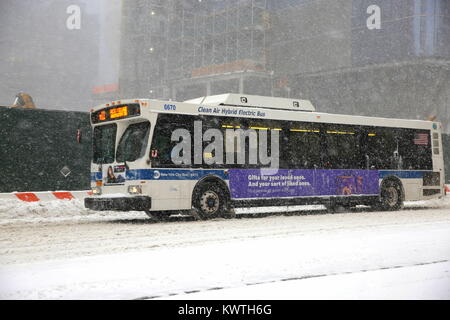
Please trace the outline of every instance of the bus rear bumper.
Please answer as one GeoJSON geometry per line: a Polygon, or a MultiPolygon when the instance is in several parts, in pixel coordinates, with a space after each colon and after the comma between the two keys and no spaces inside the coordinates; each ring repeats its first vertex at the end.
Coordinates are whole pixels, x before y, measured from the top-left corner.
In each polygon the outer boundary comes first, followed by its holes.
{"type": "Polygon", "coordinates": [[[139,196],[137,197],[131,197],[109,198],[85,198],[85,207],[92,210],[99,211],[143,211],[151,209],[151,198],[146,196],[139,196]]]}

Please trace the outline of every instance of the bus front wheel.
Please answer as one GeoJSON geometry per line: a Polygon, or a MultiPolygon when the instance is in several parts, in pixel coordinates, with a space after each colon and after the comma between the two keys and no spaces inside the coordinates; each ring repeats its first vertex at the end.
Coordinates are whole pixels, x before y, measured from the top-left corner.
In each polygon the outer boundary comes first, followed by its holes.
{"type": "Polygon", "coordinates": [[[204,220],[219,217],[225,216],[228,208],[227,198],[226,191],[217,184],[212,182],[206,182],[199,187],[194,193],[194,202],[193,204],[196,211],[200,218],[204,220]]]}

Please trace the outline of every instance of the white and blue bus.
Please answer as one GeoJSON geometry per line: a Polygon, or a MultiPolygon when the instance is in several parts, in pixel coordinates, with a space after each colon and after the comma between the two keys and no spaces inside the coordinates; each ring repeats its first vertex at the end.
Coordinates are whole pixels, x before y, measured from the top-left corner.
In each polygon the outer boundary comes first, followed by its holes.
{"type": "Polygon", "coordinates": [[[182,211],[189,212],[204,219],[231,215],[235,207],[317,204],[322,204],[332,211],[339,206],[349,207],[359,205],[374,206],[381,210],[399,210],[405,201],[434,199],[444,195],[444,169],[441,132],[442,128],[439,122],[342,115],[316,112],[310,101],[302,100],[233,94],[224,94],[180,102],[139,99],[116,101],[95,107],[91,112],[91,121],[93,128],[93,157],[91,169],[92,196],[85,199],[85,207],[95,210],[144,211],[150,216],[158,218],[182,211]]]}

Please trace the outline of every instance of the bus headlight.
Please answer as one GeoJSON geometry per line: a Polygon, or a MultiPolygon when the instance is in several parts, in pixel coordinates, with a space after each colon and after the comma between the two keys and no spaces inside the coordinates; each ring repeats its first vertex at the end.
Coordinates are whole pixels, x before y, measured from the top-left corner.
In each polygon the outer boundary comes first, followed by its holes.
{"type": "Polygon", "coordinates": [[[142,194],[142,190],[141,186],[137,185],[130,185],[132,186],[128,186],[128,193],[131,194],[142,194]]]}
{"type": "Polygon", "coordinates": [[[93,187],[92,190],[92,194],[95,195],[100,195],[102,194],[102,190],[101,187],[100,187],[96,186],[98,187],[93,187]]]}

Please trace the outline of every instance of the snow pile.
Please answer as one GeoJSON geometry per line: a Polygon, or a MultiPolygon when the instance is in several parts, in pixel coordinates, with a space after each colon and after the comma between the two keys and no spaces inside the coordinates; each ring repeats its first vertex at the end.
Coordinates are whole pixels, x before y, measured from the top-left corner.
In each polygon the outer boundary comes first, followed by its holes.
{"type": "Polygon", "coordinates": [[[87,210],[85,210],[82,201],[75,199],[70,200],[52,201],[26,202],[19,202],[18,200],[4,199],[0,199],[0,219],[21,218],[33,216],[45,218],[50,216],[55,217],[63,215],[68,216],[88,214],[87,210]]]}
{"type": "Polygon", "coordinates": [[[441,199],[437,199],[422,201],[409,201],[405,202],[405,209],[417,207],[424,208],[435,208],[450,209],[450,194],[448,194],[448,195],[441,199]]]}
{"type": "Polygon", "coordinates": [[[0,224],[22,221],[23,222],[57,221],[72,220],[86,220],[105,219],[105,217],[118,218],[125,218],[146,217],[145,213],[141,212],[116,212],[106,211],[98,212],[87,209],[84,206],[84,201],[79,199],[63,200],[50,201],[26,202],[10,199],[0,199],[0,224]]]}

